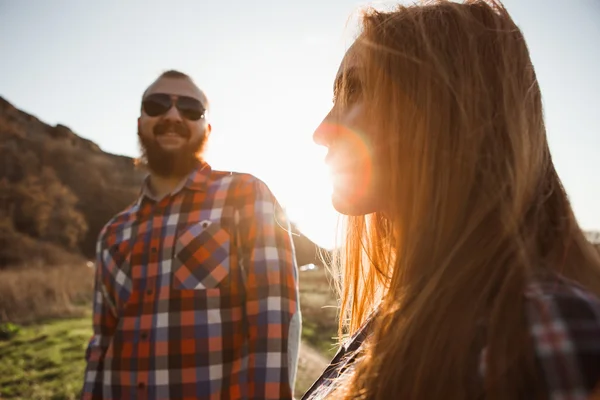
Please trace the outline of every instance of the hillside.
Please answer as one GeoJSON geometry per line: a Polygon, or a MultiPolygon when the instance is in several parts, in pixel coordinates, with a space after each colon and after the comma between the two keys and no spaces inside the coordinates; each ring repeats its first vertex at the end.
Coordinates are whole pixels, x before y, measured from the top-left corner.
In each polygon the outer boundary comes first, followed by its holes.
{"type": "MultiPolygon", "coordinates": [[[[135,168],[133,158],[106,153],[96,144],[79,136],[63,125],[51,126],[31,115],[16,108],[0,96],[0,267],[31,262],[34,258],[46,263],[61,260],[67,255],[79,254],[89,259],[94,257],[96,238],[103,225],[116,213],[131,203],[136,197],[145,172],[135,168]]],[[[295,229],[294,239],[299,266],[312,263],[322,265],[318,253],[318,246],[295,229]]]]}

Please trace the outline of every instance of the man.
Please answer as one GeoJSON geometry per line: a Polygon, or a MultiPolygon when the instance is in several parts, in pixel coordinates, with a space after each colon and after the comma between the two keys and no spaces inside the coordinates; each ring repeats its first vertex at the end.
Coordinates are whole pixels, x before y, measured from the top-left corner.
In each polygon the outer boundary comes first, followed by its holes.
{"type": "Polygon", "coordinates": [[[93,324],[95,333],[88,347],[83,399],[291,399],[296,370],[300,331],[297,267],[288,223],[282,220],[283,213],[267,186],[252,175],[215,171],[202,159],[204,146],[211,132],[207,117],[209,104],[206,96],[187,75],[177,71],[166,71],[144,92],[138,130],[143,162],[150,171],[137,201],[110,221],[101,232],[98,242],[93,324]]]}

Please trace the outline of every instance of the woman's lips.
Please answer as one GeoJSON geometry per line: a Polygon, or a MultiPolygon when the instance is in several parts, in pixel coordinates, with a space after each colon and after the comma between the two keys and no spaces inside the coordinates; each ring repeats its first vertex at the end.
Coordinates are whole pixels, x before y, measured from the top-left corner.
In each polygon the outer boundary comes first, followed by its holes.
{"type": "Polygon", "coordinates": [[[357,160],[348,161],[344,161],[344,158],[348,159],[347,157],[341,158],[339,155],[328,153],[325,159],[325,164],[330,168],[331,172],[336,174],[345,173],[349,173],[358,166],[357,160]]]}

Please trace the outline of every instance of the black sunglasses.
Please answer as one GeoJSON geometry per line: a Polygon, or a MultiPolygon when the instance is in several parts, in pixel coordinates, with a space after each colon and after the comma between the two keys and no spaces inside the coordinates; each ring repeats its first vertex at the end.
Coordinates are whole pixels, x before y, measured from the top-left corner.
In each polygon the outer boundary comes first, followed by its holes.
{"type": "Polygon", "coordinates": [[[204,117],[206,111],[202,104],[199,100],[186,96],[177,96],[174,102],[171,95],[163,93],[155,93],[147,96],[142,102],[143,109],[148,116],[155,117],[165,114],[174,104],[182,117],[191,120],[196,121],[204,117]]]}

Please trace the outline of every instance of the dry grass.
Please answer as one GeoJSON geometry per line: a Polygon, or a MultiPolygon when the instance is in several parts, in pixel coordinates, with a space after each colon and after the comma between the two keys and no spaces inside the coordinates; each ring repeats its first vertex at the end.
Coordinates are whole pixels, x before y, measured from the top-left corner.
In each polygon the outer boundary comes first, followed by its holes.
{"type": "Polygon", "coordinates": [[[5,269],[0,271],[0,322],[29,323],[52,318],[60,318],[79,315],[88,308],[92,299],[94,271],[83,260],[79,263],[73,263],[57,266],[44,266],[40,265],[26,266],[5,269]]]}
{"type": "Polygon", "coordinates": [[[331,357],[326,358],[319,352],[305,342],[303,341],[301,345],[299,353],[298,366],[295,385],[295,395],[297,399],[301,398],[303,394],[307,391],[318,378],[328,365],[331,357]]]}
{"type": "Polygon", "coordinates": [[[317,270],[302,272],[300,274],[300,300],[303,322],[302,339],[327,357],[333,356],[337,348],[337,325],[338,321],[337,310],[337,303],[334,290],[328,278],[328,272],[321,268],[317,270]]]}

